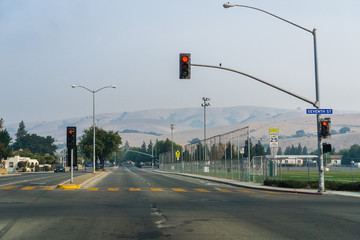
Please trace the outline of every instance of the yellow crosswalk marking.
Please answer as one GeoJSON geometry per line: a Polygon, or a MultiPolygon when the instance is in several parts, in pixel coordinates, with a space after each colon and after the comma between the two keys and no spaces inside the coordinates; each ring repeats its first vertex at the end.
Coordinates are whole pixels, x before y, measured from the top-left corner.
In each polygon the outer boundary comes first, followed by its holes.
{"type": "Polygon", "coordinates": [[[260,191],[262,192],[270,194],[281,194],[279,192],[267,191],[260,191]]]}
{"type": "Polygon", "coordinates": [[[75,188],[63,188],[64,191],[75,191],[75,188]]]}
{"type": "Polygon", "coordinates": [[[202,192],[211,192],[209,190],[203,189],[199,189],[198,188],[194,189],[195,191],[202,192]]]}
{"type": "Polygon", "coordinates": [[[108,188],[108,191],[119,191],[119,188],[108,188]]]}
{"type": "Polygon", "coordinates": [[[232,191],[225,189],[216,188],[216,190],[221,192],[228,193],[232,192],[232,191]]]}
{"type": "Polygon", "coordinates": [[[87,191],[98,191],[98,188],[87,188],[87,191]]]}
{"type": "Polygon", "coordinates": [[[186,190],[179,188],[172,188],[173,191],[180,192],[186,192],[186,190]]]}
{"type": "Polygon", "coordinates": [[[246,190],[238,190],[238,192],[251,193],[256,193],[254,191],[246,190]]]}
{"type": "Polygon", "coordinates": [[[129,191],[141,191],[141,189],[139,188],[129,188],[129,191]]]}
{"type": "Polygon", "coordinates": [[[150,188],[152,192],[153,191],[165,191],[163,189],[159,188],[150,188]]]}
{"type": "Polygon", "coordinates": [[[16,186],[8,186],[4,187],[1,187],[0,189],[9,189],[16,188],[16,186]]]}
{"type": "Polygon", "coordinates": [[[54,187],[45,187],[41,190],[54,190],[56,188],[54,187]]]}
{"type": "Polygon", "coordinates": [[[32,190],[37,187],[33,186],[27,186],[29,187],[24,187],[20,189],[22,190],[32,190]]]}

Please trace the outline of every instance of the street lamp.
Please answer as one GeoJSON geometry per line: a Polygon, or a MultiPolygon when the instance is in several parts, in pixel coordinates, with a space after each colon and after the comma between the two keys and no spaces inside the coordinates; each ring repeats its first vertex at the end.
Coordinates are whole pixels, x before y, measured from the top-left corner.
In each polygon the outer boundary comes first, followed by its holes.
{"type": "Polygon", "coordinates": [[[107,88],[116,88],[116,86],[115,85],[107,86],[101,88],[96,90],[91,90],[84,86],[78,85],[72,85],[72,89],[73,88],[79,87],[84,89],[92,93],[93,95],[93,173],[95,173],[95,160],[96,158],[95,153],[96,155],[95,146],[95,126],[96,128],[95,121],[95,93],[99,92],[101,90],[107,88]]]}
{"type": "MultiPolygon", "coordinates": [[[[318,69],[317,52],[316,33],[316,29],[310,30],[305,28],[285,19],[266,11],[255,7],[244,5],[226,3],[222,5],[225,8],[236,7],[234,6],[239,7],[247,8],[259,11],[274,17],[290,24],[294,26],[312,34],[313,36],[314,54],[314,58],[315,80],[315,88],[316,100],[314,105],[318,110],[320,107],[319,84],[318,69]]],[[[319,182],[319,192],[325,192],[324,179],[323,164],[323,160],[321,156],[321,146],[320,125],[320,114],[317,114],[317,126],[318,150],[318,154],[319,182]]]]}
{"type": "Polygon", "coordinates": [[[210,105],[209,100],[210,102],[210,99],[205,97],[202,98],[203,102],[201,105],[204,109],[204,160],[206,163],[206,107],[209,107],[210,105]]]}

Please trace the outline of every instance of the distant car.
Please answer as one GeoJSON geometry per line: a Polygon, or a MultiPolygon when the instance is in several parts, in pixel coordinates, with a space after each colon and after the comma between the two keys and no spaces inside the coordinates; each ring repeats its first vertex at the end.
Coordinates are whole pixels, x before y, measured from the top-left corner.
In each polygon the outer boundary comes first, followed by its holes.
{"type": "Polygon", "coordinates": [[[54,170],[54,172],[65,172],[65,168],[62,166],[56,166],[54,170]]]}

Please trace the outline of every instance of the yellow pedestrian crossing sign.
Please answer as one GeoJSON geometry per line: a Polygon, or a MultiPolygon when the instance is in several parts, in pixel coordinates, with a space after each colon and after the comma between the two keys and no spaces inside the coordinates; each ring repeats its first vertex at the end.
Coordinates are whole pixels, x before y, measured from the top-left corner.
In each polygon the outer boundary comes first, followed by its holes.
{"type": "Polygon", "coordinates": [[[175,153],[176,159],[179,160],[180,156],[180,151],[178,149],[175,153]]]}

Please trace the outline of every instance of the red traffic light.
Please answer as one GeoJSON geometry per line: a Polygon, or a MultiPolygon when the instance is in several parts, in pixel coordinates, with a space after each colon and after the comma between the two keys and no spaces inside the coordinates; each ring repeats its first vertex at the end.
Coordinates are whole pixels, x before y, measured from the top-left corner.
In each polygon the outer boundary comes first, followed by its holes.
{"type": "Polygon", "coordinates": [[[191,54],[189,53],[180,53],[179,60],[179,78],[182,79],[190,79],[191,77],[191,54]]]}
{"type": "Polygon", "coordinates": [[[325,121],[323,121],[322,124],[323,126],[327,126],[329,124],[325,121]]]}
{"type": "Polygon", "coordinates": [[[183,62],[187,63],[189,59],[188,56],[183,56],[182,59],[183,62]]]}

